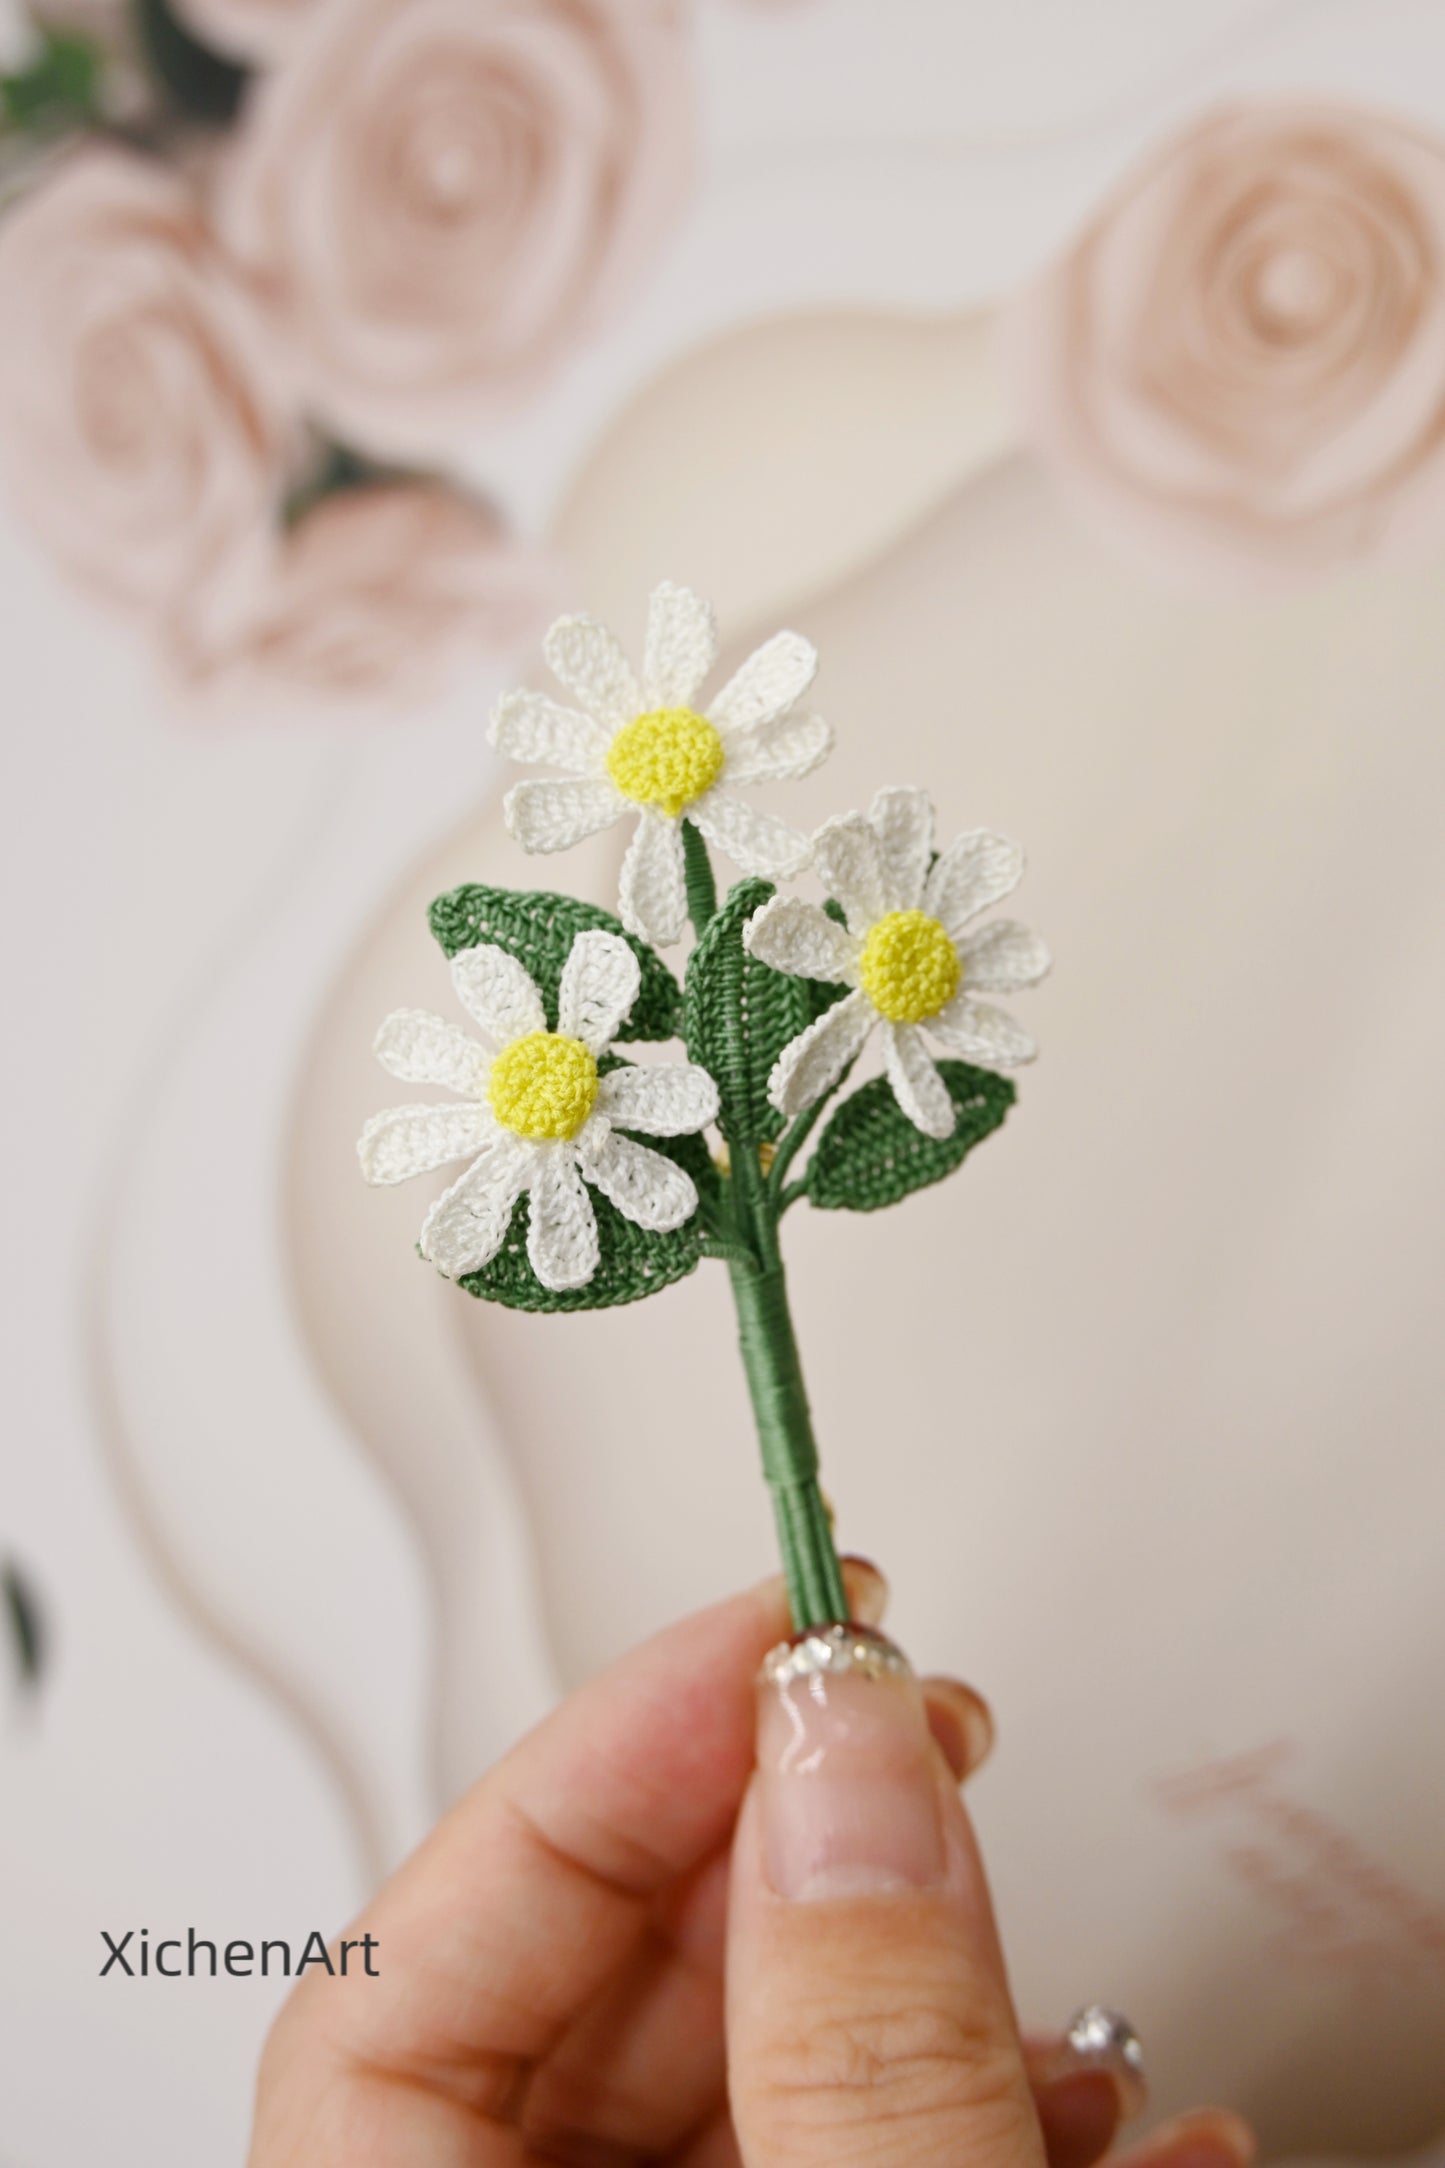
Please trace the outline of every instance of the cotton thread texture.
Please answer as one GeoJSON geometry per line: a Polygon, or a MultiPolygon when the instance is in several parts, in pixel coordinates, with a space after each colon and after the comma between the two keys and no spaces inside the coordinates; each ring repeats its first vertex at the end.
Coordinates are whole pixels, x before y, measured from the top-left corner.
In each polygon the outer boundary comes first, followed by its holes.
{"type": "MultiPolygon", "coordinates": [[[[683,1064],[657,1065],[643,1079],[629,1065],[612,1061],[607,1050],[642,993],[643,961],[623,936],[592,925],[578,929],[550,986],[556,1029],[552,1031],[542,990],[517,956],[494,942],[457,949],[450,959],[454,990],[482,1034],[478,1042],[425,1012],[400,1011],[383,1024],[375,1045],[382,1065],[411,1080],[436,1082],[462,1094],[458,1107],[408,1106],[386,1110],[366,1124],[358,1146],[362,1172],[372,1182],[395,1182],[465,1158],[471,1164],[429,1208],[418,1247],[442,1272],[463,1281],[486,1270],[506,1244],[525,1195],[524,1249],[539,1295],[557,1297],[591,1286],[603,1261],[602,1229],[589,1187],[651,1239],[675,1233],[696,1215],[698,1187],[676,1157],[643,1145],[623,1127],[675,1138],[704,1128],[717,1114],[717,1088],[705,1071],[683,1064]]],[[[629,1300],[626,1284],[656,1279],[658,1260],[613,1236],[612,1255],[627,1258],[604,1300],[629,1300]]],[[[678,1270],[689,1270],[700,1254],[700,1236],[674,1259],[678,1270]]],[[[532,947],[543,945],[524,912],[517,929],[532,947]]],[[[498,1278],[499,1300],[516,1295],[517,1282],[498,1278]]]]}
{"type": "Polygon", "coordinates": [[[1000,1127],[1015,1099],[1015,1087],[1009,1079],[959,1062],[940,1062],[939,1074],[950,1100],[954,1126],[944,1139],[927,1138],[901,1113],[887,1078],[873,1079],[845,1100],[825,1126],[806,1173],[808,1201],[817,1208],[869,1211],[886,1207],[954,1172],[974,1146],[1000,1127]]]}
{"type": "Polygon", "coordinates": [[[1033,1059],[1037,1048],[1009,1013],[977,999],[979,993],[1035,984],[1049,968],[1048,952],[1036,935],[1014,922],[1000,921],[973,933],[974,918],[1015,888],[1023,872],[1023,855],[1012,841],[983,830],[965,833],[935,855],[933,804],[924,790],[896,787],[878,792],[866,818],[853,813],[825,823],[814,839],[811,863],[843,914],[841,923],[819,907],[794,898],[774,898],[749,923],[745,939],[751,954],[778,972],[836,981],[851,989],[782,1048],[769,1078],[768,1095],[778,1112],[793,1117],[833,1090],[876,1028],[882,1041],[885,1073],[901,1112],[923,1135],[941,1141],[953,1131],[954,1110],[931,1046],[979,1066],[1003,1070],[1033,1059]]]}
{"type": "Polygon", "coordinates": [[[640,678],[606,628],[583,616],[560,620],[546,639],[546,657],[577,709],[525,690],[504,695],[493,715],[493,741],[512,757],[568,771],[518,785],[507,799],[508,826],[527,849],[553,851],[635,812],[619,888],[621,919],[563,896],[463,886],[432,904],[431,921],[479,1040],[423,1010],[398,1011],[381,1027],[376,1053],[396,1076],[449,1088],[459,1104],[391,1107],[367,1124],[358,1147],[368,1179],[394,1182],[459,1159],[470,1163],[425,1215],[419,1250],[472,1294],[520,1309],[549,1311],[604,1307],[654,1294],[710,1256],[728,1263],[739,1336],[794,1618],[829,1658],[870,1653],[842,1621],[847,1605],[787,1294],[779,1223],[801,1197],[824,1209],[875,1210],[944,1177],[1004,1119],[1015,1092],[999,1071],[1032,1057],[1032,1041],[977,993],[1033,984],[1049,963],[1038,937],[1013,922],[971,923],[1019,881],[1023,856],[1008,839],[975,830],[934,851],[932,802],[921,789],[880,790],[867,813],[826,822],[810,843],[720,786],[806,774],[832,742],[826,726],[798,705],[816,666],[810,643],[784,631],[755,652],[704,708],[698,701],[718,648],[711,611],[690,591],[665,584],[651,598],[640,678]],[[689,1061],[634,1067],[613,1042],[682,1031],[689,1061]],[[885,1070],[820,1121],[826,1103],[875,1029],[885,1070]],[[775,893],[769,876],[798,869],[808,856],[828,893],[822,907],[775,893]],[[697,936],[681,990],[652,947],[679,933],[688,916],[697,936]],[[720,907],[709,844],[732,855],[746,872],[720,907]],[[726,1144],[716,1164],[702,1132],[716,1121],[726,1144]]]}
{"type": "Polygon", "coordinates": [[[778,1536],[796,1615],[809,1622],[847,1617],[847,1600],[817,1479],[818,1460],[809,1407],[781,1266],[765,1271],[737,1267],[731,1272],[739,1323],[739,1341],[750,1390],[765,1476],[772,1494],[778,1536]]]}
{"type": "Polygon", "coordinates": [[[558,1034],[533,1031],[506,1047],[492,1063],[487,1084],[488,1101],[499,1122],[517,1135],[532,1140],[570,1140],[591,1116],[598,1092],[597,1060],[580,1040],[558,1034]]]}
{"type": "Polygon", "coordinates": [[[634,718],[618,732],[609,749],[606,764],[609,776],[623,795],[639,805],[650,806],[675,819],[717,780],[725,761],[723,741],[711,723],[688,707],[659,709],[634,718]]]}
{"type": "Polygon", "coordinates": [[[549,1027],[555,1028],[561,975],[578,933],[591,929],[623,938],[638,961],[640,976],[639,994],[613,1036],[621,1041],[670,1039],[678,1034],[682,993],[667,966],[644,942],[626,932],[615,915],[582,900],[543,891],[512,891],[469,882],[434,900],[427,913],[431,930],[448,958],[481,944],[501,946],[521,963],[542,990],[549,1027]]]}
{"type": "Polygon", "coordinates": [[[920,910],[890,912],[873,925],[864,944],[859,964],[859,983],[877,1011],[888,1021],[917,1024],[939,1013],[955,993],[962,973],[959,957],[943,926],[920,910]]]}
{"type": "Polygon", "coordinates": [[[685,982],[683,1032],[691,1059],[709,1070],[720,1088],[720,1127],[729,1144],[776,1139],[784,1120],[767,1096],[767,1080],[780,1051],[809,1020],[810,1006],[805,983],[759,965],[746,950],[743,936],[749,920],[774,894],[770,882],[748,880],[736,884],[721,908],[715,911],[689,961],[685,982]]]}
{"type": "Polygon", "coordinates": [[[817,668],[814,648],[797,633],[780,632],[752,654],[709,701],[701,691],[717,657],[717,630],[709,605],[686,588],[665,582],[651,594],[640,675],[606,627],[584,615],[559,620],[543,644],[549,668],[579,705],[572,709],[526,690],[506,693],[493,712],[492,743],[513,759],[558,767],[564,774],[520,781],[503,801],[509,832],[528,851],[561,851],[631,814],[637,818],[619,880],[619,912],[625,928],[661,946],[678,940],[688,914],[681,820],[685,812],[709,842],[749,873],[767,877],[797,870],[807,857],[808,838],[736,794],[734,786],[798,779],[825,758],[833,740],[827,723],[798,706],[817,668]]]}

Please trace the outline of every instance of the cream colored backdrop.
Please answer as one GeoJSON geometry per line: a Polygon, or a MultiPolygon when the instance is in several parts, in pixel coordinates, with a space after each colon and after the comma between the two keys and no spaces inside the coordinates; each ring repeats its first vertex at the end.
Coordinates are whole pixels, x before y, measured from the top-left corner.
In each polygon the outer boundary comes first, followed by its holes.
{"type": "MultiPolygon", "coordinates": [[[[803,790],[818,817],[888,781],[928,781],[945,825],[998,824],[1030,845],[1027,909],[1059,960],[1029,1012],[1045,1049],[1006,1128],[957,1183],[874,1220],[790,1221],[799,1317],[842,1538],[888,1566],[909,1648],[975,1679],[998,1708],[1001,1746],[976,1795],[1023,2008],[1040,2025],[1099,1995],[1126,2006],[1146,2034],[1161,2109],[1216,2095],[1258,2117],[1273,2153],[1329,2156],[1424,2147],[1445,2123],[1439,1228],[1442,1200],[1441,556],[1351,572],[1282,600],[1221,601],[1159,582],[1094,537],[1019,443],[987,306],[1068,232],[1134,148],[1220,89],[1313,89],[1393,99],[1445,130],[1439,18],[1418,6],[1099,8],[1089,27],[1040,5],[997,16],[915,3],[883,56],[871,10],[822,1],[702,17],[709,171],[685,239],[630,323],[485,459],[570,560],[577,597],[636,637],[646,586],[666,574],[712,593],[733,647],[788,617],[818,641],[839,753],[803,790]]],[[[351,1140],[386,1088],[367,1051],[379,1015],[443,989],[423,904],[455,879],[538,879],[501,837],[482,720],[494,682],[389,731],[195,735],[158,712],[143,664],[44,571],[18,530],[0,535],[10,720],[7,981],[22,1018],[11,1076],[9,1529],[54,1608],[57,1663],[44,1701],[5,1726],[0,2154],[37,2168],[239,2159],[253,2054],[275,1996],[259,1982],[127,1996],[96,1980],[102,1925],[260,1934],[332,1927],[450,1796],[564,1685],[667,1616],[769,1566],[772,1542],[715,1271],[631,1311],[554,1322],[481,1311],[415,1265],[416,1196],[362,1190],[351,1140]]],[[[616,868],[603,846],[558,868],[603,896],[616,868]]]]}

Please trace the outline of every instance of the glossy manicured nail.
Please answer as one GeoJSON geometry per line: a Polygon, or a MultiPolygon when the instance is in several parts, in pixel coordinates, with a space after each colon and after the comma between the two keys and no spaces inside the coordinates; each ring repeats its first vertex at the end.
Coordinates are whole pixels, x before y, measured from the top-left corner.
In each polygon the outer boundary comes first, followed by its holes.
{"type": "Polygon", "coordinates": [[[944,1676],[925,1676],[921,1684],[929,1727],[956,1780],[960,1783],[980,1769],[991,1753],[994,1740],[994,1725],[991,1712],[983,1698],[960,1681],[944,1676]]]}
{"type": "Polygon", "coordinates": [[[759,1684],[758,1760],[766,1870],[773,1888],[786,1899],[815,1900],[923,1888],[938,1881],[945,1867],[933,1752],[921,1689],[902,1653],[881,1635],[860,1626],[819,1628],[775,1649],[765,1662],[759,1684]]]}
{"type": "Polygon", "coordinates": [[[888,1581],[881,1569],[870,1559],[857,1555],[846,1555],[840,1561],[853,1622],[872,1627],[879,1627],[886,1612],[890,1594],[888,1581]]]}
{"type": "Polygon", "coordinates": [[[1079,2009],[1063,2036],[1026,2043],[1026,2060],[1052,2168],[1087,2168],[1106,2151],[1118,2127],[1140,2112],[1147,2098],[1140,2041],[1128,2018],[1100,2003],[1079,2009]]]}
{"type": "Polygon", "coordinates": [[[1118,2089],[1121,2117],[1126,2120],[1140,2112],[1147,2099],[1143,2052],[1139,2037],[1128,2017],[1100,2002],[1078,2009],[1063,2036],[1038,2048],[1031,2057],[1031,2072],[1036,2084],[1072,2077],[1082,2072],[1103,2073],[1111,2077],[1118,2089]]]}

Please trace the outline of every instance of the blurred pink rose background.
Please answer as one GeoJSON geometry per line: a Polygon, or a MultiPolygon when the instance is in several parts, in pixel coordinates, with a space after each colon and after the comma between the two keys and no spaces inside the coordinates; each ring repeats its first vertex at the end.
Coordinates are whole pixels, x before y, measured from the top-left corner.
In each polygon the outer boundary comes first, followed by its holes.
{"type": "Polygon", "coordinates": [[[436,449],[458,429],[524,398],[634,285],[686,193],[690,167],[691,99],[685,18],[671,0],[321,0],[285,67],[264,83],[236,142],[220,218],[291,363],[300,395],[384,450],[436,449]]]}
{"type": "Polygon", "coordinates": [[[467,661],[528,640],[556,603],[555,575],[546,556],[516,543],[493,513],[439,482],[418,480],[342,489],[313,505],[288,531],[267,534],[213,587],[199,589],[166,629],[166,658],[187,696],[224,715],[284,713],[290,700],[423,703],[439,696],[467,661]]]}
{"type": "Polygon", "coordinates": [[[272,515],[284,469],[288,422],[264,371],[257,331],[243,296],[187,187],[161,165],[127,151],[89,146],[74,153],[0,224],[0,455],[17,501],[62,568],[106,596],[150,611],[167,610],[272,515]]]}
{"type": "Polygon", "coordinates": [[[230,714],[250,700],[406,707],[439,696],[466,656],[527,643],[556,599],[556,575],[537,546],[513,535],[503,509],[447,477],[460,431],[523,403],[621,301],[643,273],[688,190],[692,117],[688,19],[680,0],[190,0],[159,24],[101,0],[56,0],[73,12],[55,20],[91,47],[99,95],[94,111],[42,116],[32,176],[0,223],[0,457],[19,505],[64,572],[140,615],[188,706],[230,714]],[[131,147],[98,131],[117,66],[119,23],[128,70],[148,51],[131,147]],[[316,501],[337,452],[349,486],[316,501]],[[388,454],[438,471],[387,470],[388,454]],[[258,68],[247,81],[226,60],[258,68]]]}
{"type": "Polygon", "coordinates": [[[268,64],[279,62],[291,48],[317,4],[317,0],[183,0],[176,10],[188,29],[207,46],[239,63],[268,64]]]}
{"type": "Polygon", "coordinates": [[[1243,581],[1306,579],[1343,560],[1445,528],[1445,148],[1390,118],[1351,110],[1281,105],[1220,112],[1175,140],[1120,188],[1066,255],[1025,296],[1006,325],[1011,364],[1032,438],[1086,504],[1123,539],[1187,570],[1243,581]]]}

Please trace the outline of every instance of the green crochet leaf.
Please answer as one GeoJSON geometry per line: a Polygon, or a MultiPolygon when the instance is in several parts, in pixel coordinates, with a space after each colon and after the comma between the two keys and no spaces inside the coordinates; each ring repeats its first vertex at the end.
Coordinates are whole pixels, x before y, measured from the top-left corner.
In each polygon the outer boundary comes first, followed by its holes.
{"type": "Polygon", "coordinates": [[[767,1078],[780,1051],[812,1020],[811,984],[775,971],[748,955],[741,939],[746,921],[775,894],[772,883],[751,877],[736,884],[710,922],[689,959],[685,980],[683,1034],[690,1058],[708,1070],[719,1087],[720,1104],[719,1128],[731,1145],[775,1139],[786,1123],[767,1100],[767,1078]]]}
{"type": "Polygon", "coordinates": [[[950,1137],[937,1141],[922,1134],[899,1109],[886,1077],[873,1079],[841,1104],[824,1129],[806,1172],[809,1203],[822,1209],[874,1210],[888,1205],[953,1173],[974,1146],[1000,1126],[1016,1096],[1012,1082],[996,1074],[951,1059],[937,1063],[956,1110],[956,1128],[950,1137]]]}
{"type": "MultiPolygon", "coordinates": [[[[630,1222],[594,1189],[588,1188],[598,1225],[600,1260],[596,1273],[586,1286],[562,1292],[546,1290],[533,1274],[526,1253],[530,1201],[525,1194],[518,1201],[504,1245],[490,1263],[480,1271],[463,1276],[455,1283],[472,1295],[524,1311],[561,1312],[606,1308],[642,1299],[689,1275],[700,1261],[702,1233],[697,1214],[682,1228],[666,1235],[647,1231],[630,1222]]],[[[656,1139],[647,1139],[648,1144],[662,1150],[656,1139]]]]}
{"type": "Polygon", "coordinates": [[[448,957],[482,943],[495,944],[520,960],[542,992],[550,1027],[555,1029],[559,980],[576,933],[595,928],[623,936],[637,955],[642,973],[640,992],[630,1015],[617,1035],[620,1040],[665,1040],[679,1035],[683,997],[671,973],[648,944],[627,932],[613,915],[594,905],[561,894],[514,891],[469,883],[436,899],[429,908],[430,928],[448,957]]]}

